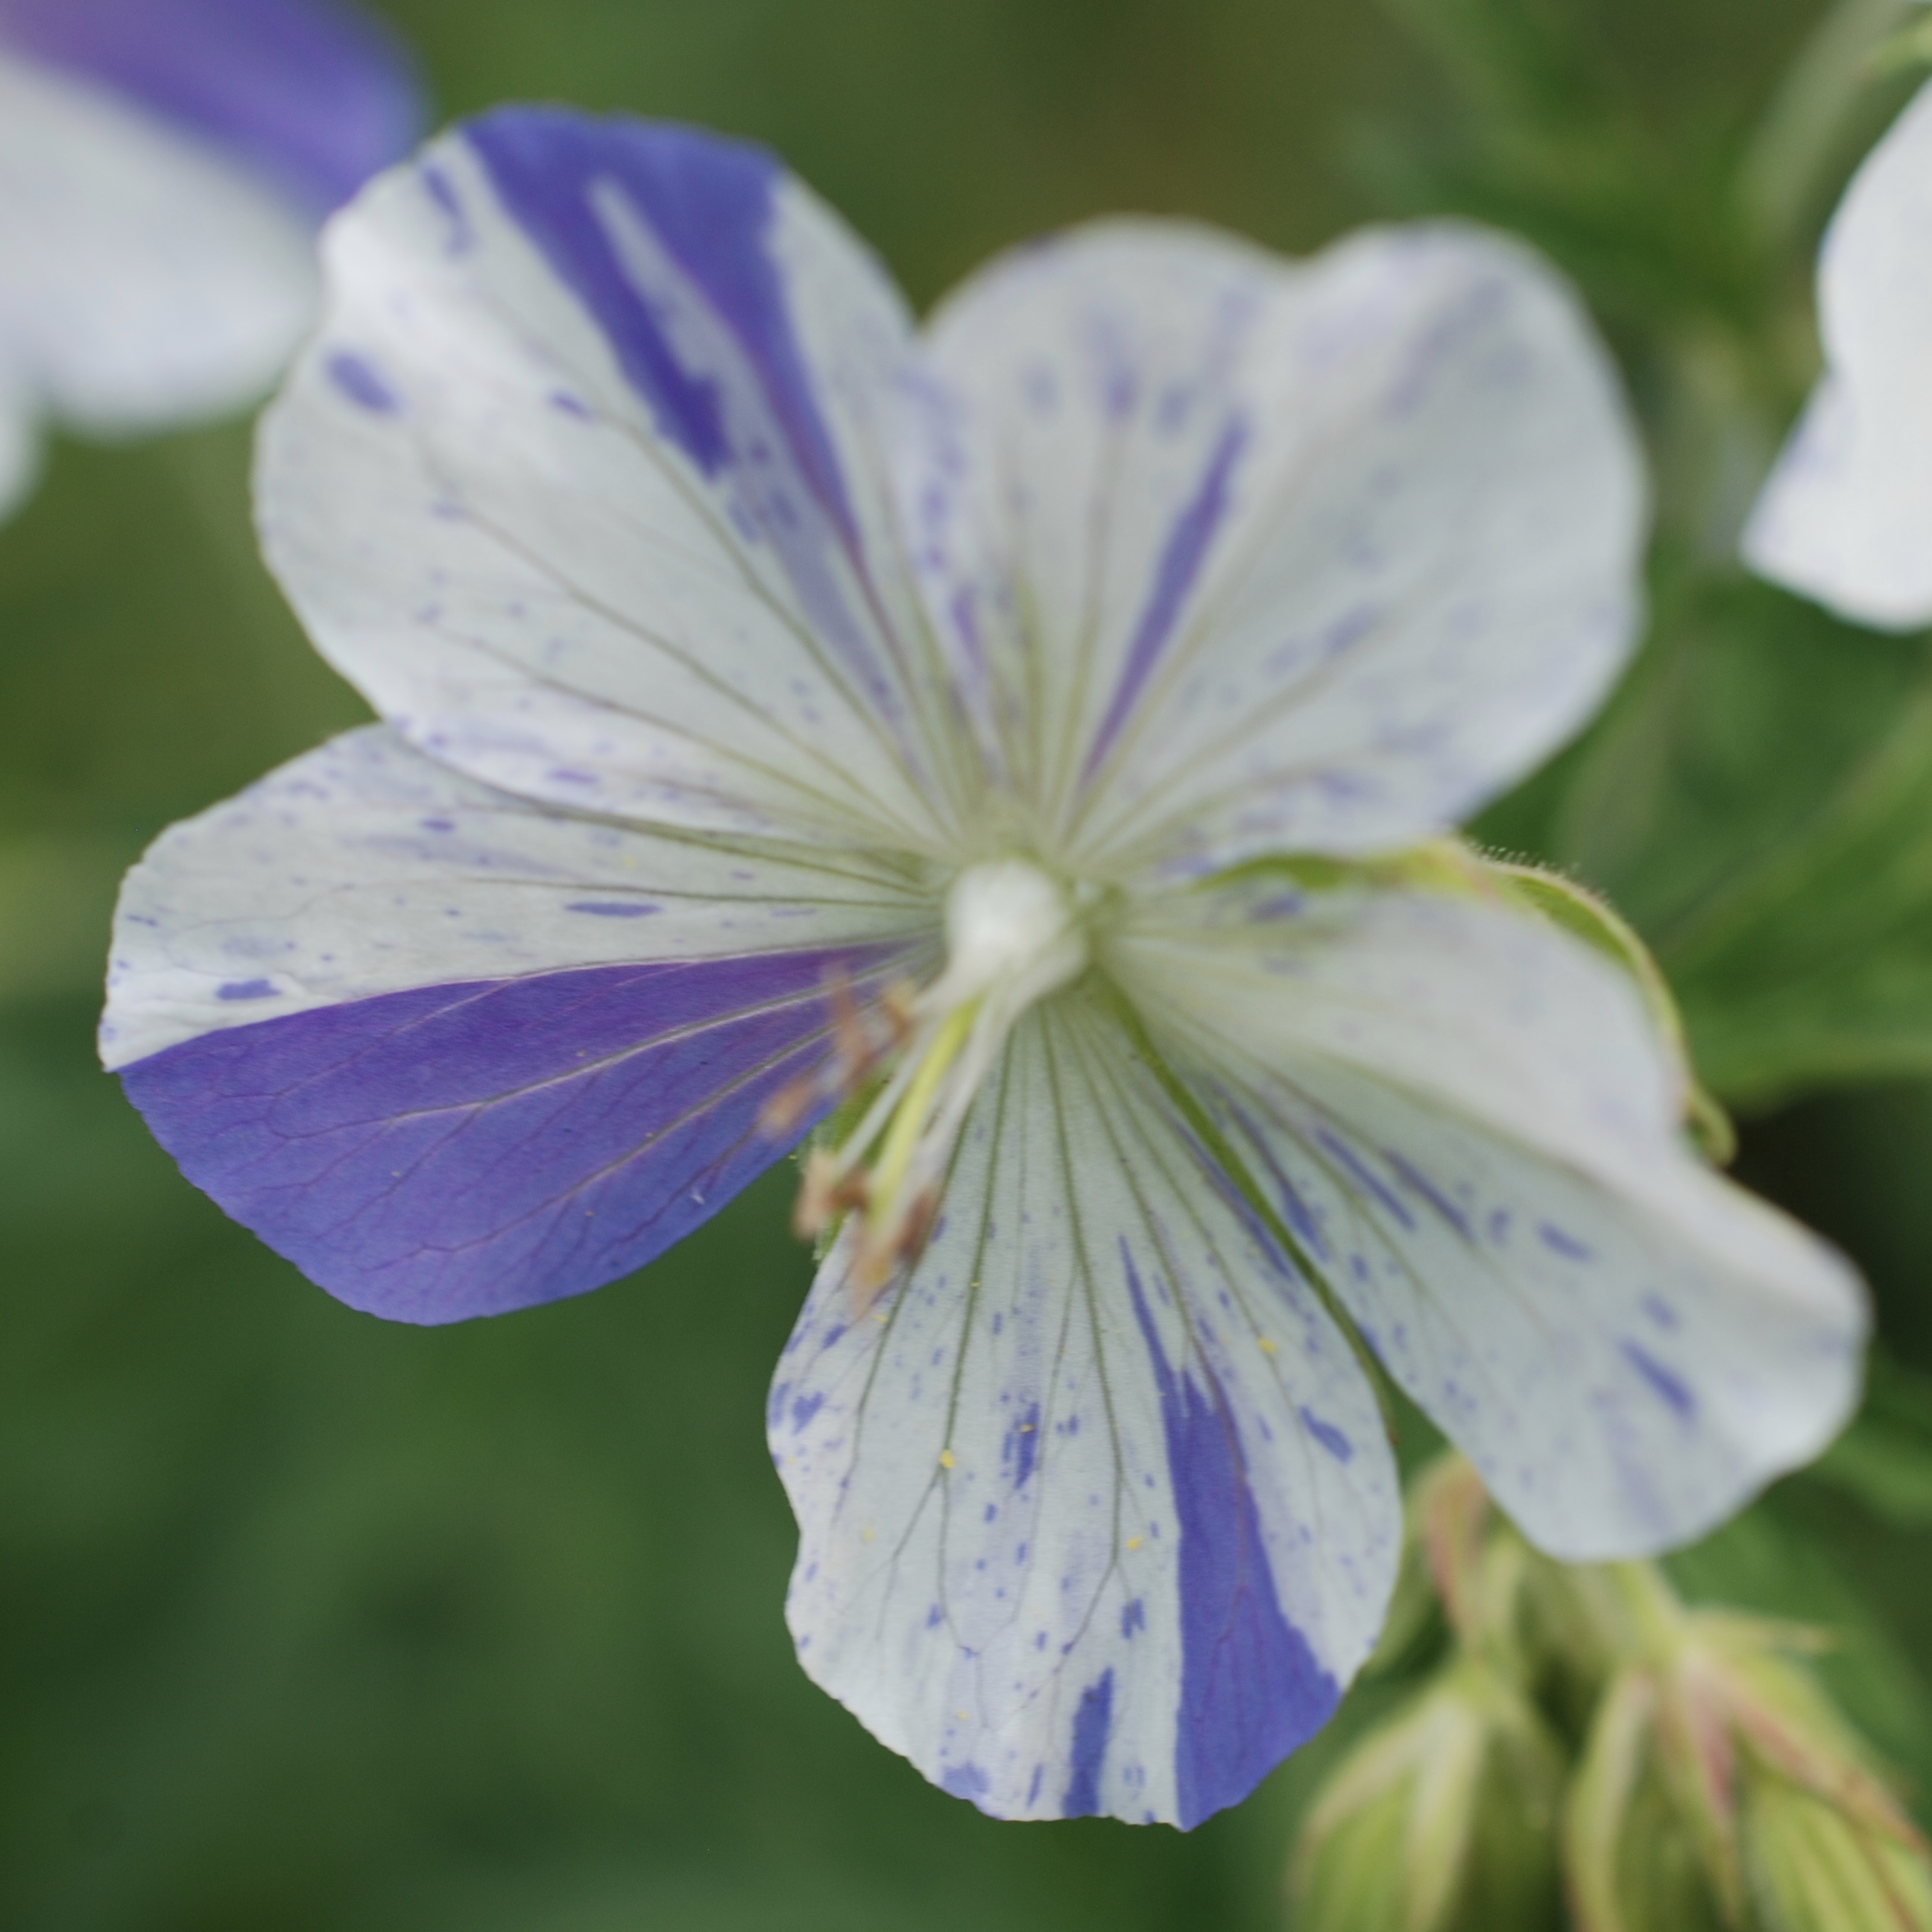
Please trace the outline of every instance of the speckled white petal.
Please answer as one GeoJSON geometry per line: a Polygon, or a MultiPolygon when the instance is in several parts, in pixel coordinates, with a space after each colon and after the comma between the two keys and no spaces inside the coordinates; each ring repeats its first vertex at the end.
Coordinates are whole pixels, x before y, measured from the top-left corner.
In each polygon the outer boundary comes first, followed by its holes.
{"type": "Polygon", "coordinates": [[[1804,1230],[1702,1165],[1685,1149],[1676,1118],[1676,1079],[1633,991],[1611,966],[1528,916],[1474,901],[1403,892],[1304,892],[1280,879],[1185,896],[1140,910],[1110,947],[1109,962],[1295,1236],[1398,1380],[1468,1454],[1528,1536],[1558,1556],[1580,1561],[1647,1554],[1692,1538],[1732,1513],[1768,1480],[1819,1453],[1855,1406],[1867,1312],[1850,1266],[1804,1230]]]}
{"type": "Polygon", "coordinates": [[[88,434],[118,434],[151,430],[238,407],[266,391],[314,317],[316,289],[310,220],[305,211],[220,150],[94,86],[0,52],[0,358],[43,410],[88,434]]]}
{"type": "Polygon", "coordinates": [[[907,869],[861,857],[779,852],[710,838],[662,835],[538,809],[422,758],[389,729],[371,728],[349,734],[271,774],[244,794],[167,831],[128,877],[117,913],[101,1040],[105,1064],[118,1069],[203,1034],[400,991],[608,964],[801,952],[897,942],[937,926],[934,897],[907,869]]]}
{"type": "Polygon", "coordinates": [[[1523,248],[1474,229],[1442,226],[1367,232],[1299,266],[1202,230],[1127,220],[1084,230],[998,262],[941,308],[929,338],[952,440],[911,495],[934,620],[950,625],[994,758],[1038,812],[1042,845],[1092,875],[1199,872],[1280,848],[1348,853],[1402,845],[1457,819],[1552,750],[1588,713],[1632,644],[1645,511],[1640,459],[1608,362],[1568,289],[1523,248]]]}
{"type": "Polygon", "coordinates": [[[1924,88],[1859,170],[1828,232],[1820,261],[1819,298],[1827,370],[1758,504],[1744,538],[1750,567],[1857,621],[1888,629],[1911,629],[1932,622],[1932,87],[1924,88]]]}
{"type": "Polygon", "coordinates": [[[656,823],[930,850],[948,848],[958,749],[933,722],[942,700],[885,505],[888,471],[877,447],[910,340],[902,302],[876,263],[830,212],[761,151],[683,128],[520,109],[468,124],[375,185],[330,231],[326,325],[264,425],[257,478],[266,553],[320,646],[415,742],[482,778],[532,797],[656,823]]]}
{"type": "Polygon", "coordinates": [[[975,1108],[933,1238],[910,1277],[870,1311],[858,1306],[835,1247],[776,1376],[769,1422],[773,1452],[802,1528],[788,1616],[807,1671],[935,1783],[1004,1818],[1101,1814],[1190,1826],[1238,1798],[1322,1724],[1374,1641],[1392,1582],[1400,1513],[1392,1460],[1372,1394],[1346,1344],[1254,1219],[1219,1187],[1112,1022],[1070,994],[1029,1016],[975,1108]]]}

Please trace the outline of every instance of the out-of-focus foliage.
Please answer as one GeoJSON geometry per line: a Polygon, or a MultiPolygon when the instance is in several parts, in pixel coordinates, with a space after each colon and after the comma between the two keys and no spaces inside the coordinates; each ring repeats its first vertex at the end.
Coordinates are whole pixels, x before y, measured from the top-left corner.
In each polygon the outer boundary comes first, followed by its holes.
{"type": "MultiPolygon", "coordinates": [[[[187,1188],[91,1060],[94,986],[116,877],[148,837],[362,715],[300,638],[258,564],[246,521],[246,433],[236,427],[126,452],[62,449],[38,500],[0,536],[0,1924],[32,1932],[813,1932],[1256,1929],[1280,1922],[1279,1868],[1297,1808],[1400,1680],[1366,1686],[1336,1727],[1245,1806],[1186,1838],[1094,1822],[1028,1829],[992,1825],[877,1748],[796,1670],[780,1613],[794,1536],[762,1444],[763,1390],[808,1274],[785,1232],[783,1174],[644,1276],[581,1301],[455,1331],[393,1329],[338,1308],[187,1188]]],[[[996,246],[1087,214],[1133,206],[1193,213],[1301,249],[1376,212],[1456,211],[1519,227],[1577,274],[1623,357],[1661,466],[1655,636],[1603,723],[1481,829],[1498,845],[1571,867],[1634,920],[1673,978],[1706,1079],[1746,1110],[1819,1084],[1932,1074],[1932,670],[1923,644],[1859,634],[1736,574],[1725,542],[1809,375],[1808,232],[1902,80],[1852,98],[1798,184],[1771,191],[1756,134],[1821,11],[1810,0],[1402,0],[1400,20],[1343,0],[409,0],[388,10],[418,40],[446,114],[506,97],[556,97],[700,121],[770,140],[875,242],[922,302],[996,246]]],[[[1932,1790],[1923,1586],[1932,1495],[1932,1088],[1839,1094],[1748,1130],[1743,1169],[1841,1239],[1874,1274],[1899,1368],[1840,1450],[1676,1567],[1686,1590],[1838,1629],[1827,1679],[1882,1750],[1932,1790]]]]}

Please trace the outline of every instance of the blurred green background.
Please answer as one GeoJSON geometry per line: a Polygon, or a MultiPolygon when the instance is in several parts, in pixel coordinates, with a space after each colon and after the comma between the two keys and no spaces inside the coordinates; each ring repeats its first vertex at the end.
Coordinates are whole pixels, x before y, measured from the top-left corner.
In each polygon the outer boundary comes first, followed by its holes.
{"type": "MultiPolygon", "coordinates": [[[[92,1059],[99,966],[117,873],[157,832],[362,715],[307,647],[256,562],[246,518],[247,430],[236,425],[122,452],[61,447],[39,496],[0,538],[0,1924],[42,1932],[1078,1932],[1275,1926],[1286,1840],[1319,1748],[1192,1837],[1096,1822],[1001,1827],[928,1788],[802,1678],[781,1621],[794,1537],[761,1434],[764,1384],[808,1279],[777,1176],[669,1259],[598,1296],[483,1325],[419,1333],[352,1315],[306,1284],[182,1183],[92,1059]]],[[[1448,64],[1395,14],[1342,0],[398,0],[444,118],[505,98],[549,97],[699,121],[770,140],[878,245],[922,304],[992,249],[1047,226],[1120,207],[1190,212],[1298,251],[1377,213],[1456,206],[1526,228],[1576,270],[1615,337],[1666,464],[1656,639],[1610,718],[1485,828],[1612,886],[1663,950],[1718,1085],[1749,1106],[1744,1172],[1846,1245],[1874,1280],[1891,1350],[1873,1414],[1821,1474],[1796,1480],[1678,1568],[1693,1589],[1822,1618],[1846,1633],[1837,1684],[1901,1766],[1932,1780],[1922,1675],[1932,1664],[1932,704],[1924,641],[1870,639],[1712,565],[1710,466],[1736,441],[1759,461],[1809,374],[1802,324],[1808,208],[1784,250],[1738,244],[1729,196],[1750,128],[1818,11],[1808,0],[1561,0],[1501,6],[1527,80],[1448,64]]]]}

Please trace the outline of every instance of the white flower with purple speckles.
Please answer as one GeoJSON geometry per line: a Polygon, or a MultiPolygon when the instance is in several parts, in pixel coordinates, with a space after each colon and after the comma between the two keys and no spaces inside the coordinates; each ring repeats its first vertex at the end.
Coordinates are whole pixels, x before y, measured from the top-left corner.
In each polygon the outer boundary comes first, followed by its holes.
{"type": "Polygon", "coordinates": [[[1196,1821],[1237,1799],[1327,1719],[1382,1621],[1401,1529],[1395,1469],[1358,1338],[1468,1453],[1529,1535],[1577,1558],[1648,1552],[1696,1534],[1826,1441],[1852,1400],[1863,1313],[1844,1264],[1684,1151],[1680,1068],[1619,970],[1524,910],[1442,830],[1540,758],[1590,710],[1629,646],[1643,516],[1639,462],[1606,364],[1570,296],[1521,248],[1461,226],[1370,232],[1301,266],[1180,224],[1104,223],[996,262],[917,328],[876,261],[761,152],[685,130],[519,110],[462,128],[372,188],[328,235],[326,322],[263,426],[258,493],[267,554],[320,646],[384,716],[163,838],[128,881],[117,927],[104,1050],[164,1144],[224,1208],[352,1305],[422,1323],[500,1312],[597,1287],[658,1255],[818,1124],[801,1214],[834,1238],[771,1393],[770,1442],[802,1529],[788,1614],[806,1669],[930,1777],[997,1815],[1196,1821]]]}
{"type": "Polygon", "coordinates": [[[1932,622],[1932,86],[1922,90],[1860,167],[1830,225],[1820,257],[1818,304],[1828,368],[1759,502],[1744,536],[1745,556],[1753,568],[1858,622],[1889,630],[1912,630],[1932,622]]]}
{"type": "Polygon", "coordinates": [[[0,0],[0,514],[23,495],[36,464],[41,422],[50,418],[85,433],[116,436],[157,430],[233,409],[265,392],[315,318],[314,234],[320,220],[374,172],[405,154],[419,129],[417,95],[397,47],[370,20],[334,0],[0,0]]]}

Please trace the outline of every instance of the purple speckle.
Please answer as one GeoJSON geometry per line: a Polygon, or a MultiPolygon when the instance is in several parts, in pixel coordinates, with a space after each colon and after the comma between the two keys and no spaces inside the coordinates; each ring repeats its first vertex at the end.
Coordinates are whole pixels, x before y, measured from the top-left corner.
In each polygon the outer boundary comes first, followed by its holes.
{"type": "Polygon", "coordinates": [[[1131,1638],[1136,1632],[1145,1628],[1147,1622],[1143,1598],[1136,1598],[1128,1602],[1121,1612],[1120,1627],[1123,1639],[1131,1638]]]}
{"type": "Polygon", "coordinates": [[[570,912],[608,919],[630,920],[648,916],[662,910],[657,904],[632,901],[620,902],[582,901],[569,902],[564,909],[570,912]]]}
{"type": "Polygon", "coordinates": [[[1695,1417],[1696,1400],[1689,1387],[1677,1376],[1636,1342],[1626,1340],[1621,1345],[1622,1352],[1653,1390],[1682,1420],[1688,1423],[1695,1417]]]}
{"type": "Polygon", "coordinates": [[[1352,1444],[1346,1434],[1336,1426],[1321,1418],[1305,1406],[1300,1408],[1299,1414],[1310,1432],[1326,1451],[1341,1462],[1346,1463],[1352,1459],[1352,1444]]]}
{"type": "Polygon", "coordinates": [[[1574,1237],[1546,1221],[1538,1224],[1537,1232],[1539,1238],[1549,1250],[1565,1258],[1581,1262],[1593,1260],[1593,1250],[1574,1237]]]}
{"type": "Polygon", "coordinates": [[[374,414],[388,416],[399,413],[400,400],[373,364],[363,356],[347,350],[337,350],[328,357],[326,366],[328,380],[338,392],[359,408],[374,414]]]}
{"type": "Polygon", "coordinates": [[[1016,1424],[1008,1431],[1003,1446],[1002,1462],[1011,1469],[1012,1486],[1017,1490],[1027,1483],[1036,1466],[1038,1454],[1040,1408],[1036,1402],[1029,1406],[1016,1424]]]}
{"type": "Polygon", "coordinates": [[[225,982],[218,988],[216,998],[224,1002],[245,1002],[278,997],[278,990],[271,981],[263,977],[244,981],[225,982]]]}

